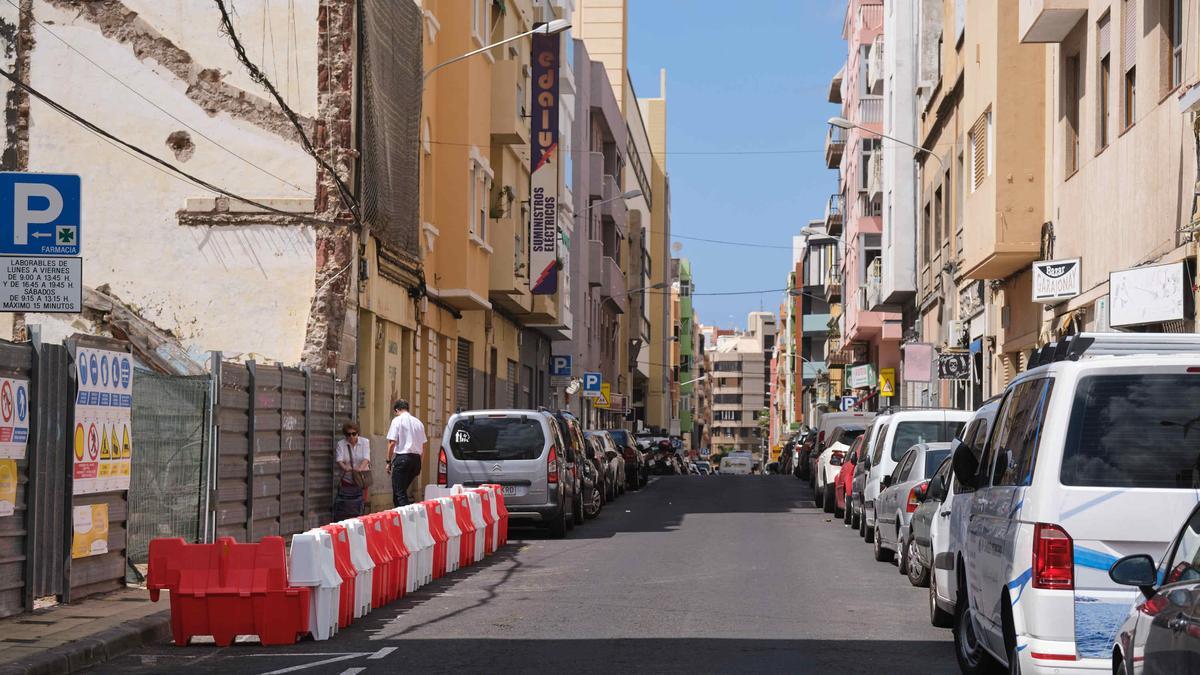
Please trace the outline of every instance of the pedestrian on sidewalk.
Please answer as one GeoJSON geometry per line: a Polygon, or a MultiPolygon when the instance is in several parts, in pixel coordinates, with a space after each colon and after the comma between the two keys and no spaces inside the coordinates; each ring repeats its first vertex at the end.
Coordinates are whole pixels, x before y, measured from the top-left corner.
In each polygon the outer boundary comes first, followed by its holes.
{"type": "Polygon", "coordinates": [[[361,436],[357,424],[348,421],[342,426],[343,438],[337,442],[336,453],[336,461],[341,473],[334,506],[334,520],[341,520],[358,516],[364,514],[366,502],[369,498],[368,492],[371,484],[369,440],[361,436]]]}
{"type": "Polygon", "coordinates": [[[409,403],[401,398],[393,405],[394,415],[387,437],[389,442],[388,463],[387,469],[391,476],[394,503],[397,508],[411,503],[408,491],[414,479],[421,473],[422,457],[427,439],[423,423],[409,412],[409,403]]]}

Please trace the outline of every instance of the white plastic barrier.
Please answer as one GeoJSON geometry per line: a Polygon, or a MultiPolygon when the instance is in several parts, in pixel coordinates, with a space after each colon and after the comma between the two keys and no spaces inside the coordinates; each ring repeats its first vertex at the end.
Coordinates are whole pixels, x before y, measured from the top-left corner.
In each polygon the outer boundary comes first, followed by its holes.
{"type": "Polygon", "coordinates": [[[375,564],[369,553],[367,546],[365,525],[359,519],[349,519],[338,523],[345,527],[349,536],[351,559],[357,573],[355,593],[354,618],[360,618],[365,616],[372,610],[373,571],[375,564]]]}
{"type": "Polygon", "coordinates": [[[452,572],[458,569],[460,560],[462,531],[458,526],[452,499],[446,496],[435,499],[438,503],[444,529],[448,537],[447,546],[446,573],[452,572]]]}
{"type": "Polygon", "coordinates": [[[487,506],[494,524],[492,534],[492,550],[497,551],[500,547],[500,531],[501,527],[500,520],[500,516],[497,504],[497,497],[494,492],[489,488],[478,488],[479,492],[487,492],[487,506]]]}
{"type": "Polygon", "coordinates": [[[310,631],[314,639],[320,641],[328,639],[338,631],[339,594],[342,581],[336,569],[333,542],[328,532],[318,529],[293,535],[289,553],[289,581],[291,585],[310,587],[310,631]]]}
{"type": "Polygon", "coordinates": [[[435,485],[428,485],[425,487],[424,498],[427,501],[447,497],[454,494],[453,487],[463,487],[460,485],[450,487],[435,485]]]}
{"type": "Polygon", "coordinates": [[[482,497],[479,493],[469,490],[464,492],[468,497],[472,522],[476,528],[475,539],[474,561],[478,562],[482,561],[485,555],[486,521],[483,514],[483,504],[482,497]]]}
{"type": "Polygon", "coordinates": [[[422,566],[421,541],[417,533],[416,523],[412,516],[412,510],[408,507],[399,507],[392,510],[401,516],[403,538],[405,546],[409,553],[406,582],[406,592],[410,593],[415,591],[421,584],[423,577],[421,570],[422,566]]]}
{"type": "Polygon", "coordinates": [[[417,518],[418,526],[418,535],[423,539],[425,546],[423,550],[426,557],[425,578],[425,583],[430,583],[433,579],[433,573],[435,550],[437,544],[437,540],[432,533],[428,511],[422,503],[414,506],[417,518]]]}

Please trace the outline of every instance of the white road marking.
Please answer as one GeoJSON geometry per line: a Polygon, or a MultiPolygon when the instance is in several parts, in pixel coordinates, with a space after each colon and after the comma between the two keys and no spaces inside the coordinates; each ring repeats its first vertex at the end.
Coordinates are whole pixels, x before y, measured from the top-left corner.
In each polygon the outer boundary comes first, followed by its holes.
{"type": "Polygon", "coordinates": [[[356,675],[362,672],[367,669],[364,667],[356,667],[344,670],[340,675],[356,675]]]}
{"type": "Polygon", "coordinates": [[[319,666],[337,662],[361,657],[362,653],[355,653],[353,654],[343,655],[314,662],[266,672],[261,675],[279,675],[308,669],[319,666]]]}
{"type": "Polygon", "coordinates": [[[397,647],[386,647],[380,649],[366,658],[369,660],[373,660],[382,659],[391,653],[397,650],[397,647]]]}

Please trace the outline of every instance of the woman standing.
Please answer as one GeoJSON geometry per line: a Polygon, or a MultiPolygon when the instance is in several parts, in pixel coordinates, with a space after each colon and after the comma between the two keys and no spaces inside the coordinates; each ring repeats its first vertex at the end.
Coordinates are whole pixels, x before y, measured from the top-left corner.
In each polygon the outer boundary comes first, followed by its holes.
{"type": "Polygon", "coordinates": [[[343,438],[338,441],[336,449],[336,461],[341,473],[334,505],[334,519],[339,520],[359,516],[364,512],[368,489],[371,483],[370,464],[370,448],[368,439],[359,436],[359,427],[351,421],[343,425],[343,438]]]}

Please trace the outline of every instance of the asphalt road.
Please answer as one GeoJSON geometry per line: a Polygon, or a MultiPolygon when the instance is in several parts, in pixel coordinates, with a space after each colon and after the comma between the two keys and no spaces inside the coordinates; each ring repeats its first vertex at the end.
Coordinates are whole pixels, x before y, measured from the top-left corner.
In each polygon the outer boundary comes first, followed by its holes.
{"type": "Polygon", "coordinates": [[[251,642],[222,649],[207,644],[182,648],[166,645],[124,657],[101,668],[99,672],[325,673],[442,672],[466,668],[485,671],[670,672],[956,673],[951,634],[929,625],[925,589],[912,588],[893,565],[873,562],[869,547],[851,531],[814,507],[808,489],[792,477],[772,476],[666,477],[607,506],[601,516],[558,541],[531,532],[512,531],[508,548],[480,564],[440,580],[358,622],[326,642],[304,642],[288,648],[265,648],[251,642]]]}

